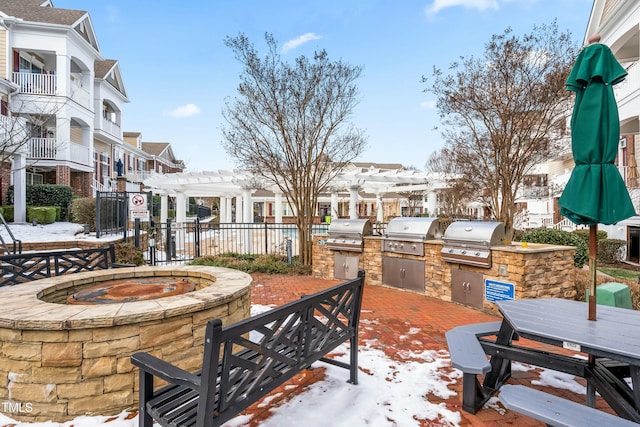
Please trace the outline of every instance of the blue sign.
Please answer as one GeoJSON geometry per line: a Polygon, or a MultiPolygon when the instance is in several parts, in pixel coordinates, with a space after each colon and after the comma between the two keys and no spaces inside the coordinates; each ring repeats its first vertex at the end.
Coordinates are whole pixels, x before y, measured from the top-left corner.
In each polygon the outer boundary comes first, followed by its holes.
{"type": "Polygon", "coordinates": [[[515,287],[513,284],[486,279],[485,282],[485,299],[490,302],[505,300],[515,300],[515,287]]]}

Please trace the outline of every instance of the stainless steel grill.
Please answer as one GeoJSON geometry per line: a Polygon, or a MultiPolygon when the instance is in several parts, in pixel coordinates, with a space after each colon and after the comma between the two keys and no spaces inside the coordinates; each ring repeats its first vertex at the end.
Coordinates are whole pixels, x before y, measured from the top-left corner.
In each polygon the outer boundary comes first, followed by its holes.
{"type": "Polygon", "coordinates": [[[390,252],[423,256],[424,254],[424,241],[441,236],[438,218],[408,217],[398,217],[389,221],[382,239],[382,252],[390,252]]]}
{"type": "Polygon", "coordinates": [[[364,243],[363,237],[372,234],[372,226],[369,220],[363,219],[333,219],[330,224],[327,233],[328,233],[327,244],[328,248],[332,250],[337,250],[358,252],[362,252],[364,243]]]}
{"type": "Polygon", "coordinates": [[[442,257],[444,261],[455,263],[473,265],[481,267],[491,267],[491,247],[496,245],[503,244],[505,240],[505,229],[504,224],[500,222],[456,221],[447,227],[442,238],[443,242],[442,257]]]}

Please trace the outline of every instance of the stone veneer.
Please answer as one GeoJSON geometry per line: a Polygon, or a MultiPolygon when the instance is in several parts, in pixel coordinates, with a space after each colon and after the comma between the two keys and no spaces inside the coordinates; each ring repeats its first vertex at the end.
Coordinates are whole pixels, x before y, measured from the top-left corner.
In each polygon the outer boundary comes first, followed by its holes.
{"type": "Polygon", "coordinates": [[[0,289],[0,300],[3,304],[0,319],[0,411],[12,418],[25,421],[65,421],[81,415],[114,415],[126,409],[134,409],[138,399],[138,372],[130,362],[130,356],[137,351],[148,352],[192,372],[201,366],[204,331],[207,320],[220,317],[225,325],[250,317],[250,287],[252,279],[248,274],[226,268],[194,266],[174,267],[140,267],[105,270],[55,277],[0,289]],[[47,295],[65,294],[107,280],[151,276],[191,277],[196,283],[196,290],[186,294],[144,301],[97,305],[68,305],[44,302],[47,295]]]}
{"type": "MultiPolygon", "coordinates": [[[[440,240],[424,241],[425,253],[424,257],[391,253],[383,253],[387,256],[419,260],[425,260],[425,295],[451,302],[451,277],[453,268],[482,274],[483,278],[514,284],[516,299],[547,297],[574,298],[576,294],[574,261],[575,247],[535,244],[529,243],[526,248],[517,243],[492,247],[492,267],[486,268],[442,261],[441,250],[444,243],[440,240]]],[[[382,265],[381,238],[377,236],[368,236],[364,238],[364,248],[362,253],[328,250],[326,243],[327,235],[315,235],[313,245],[313,274],[320,278],[333,278],[334,270],[334,254],[339,253],[359,257],[358,268],[366,270],[366,284],[371,285],[384,285],[382,281],[382,265]]],[[[496,305],[485,300],[483,304],[485,310],[497,312],[496,305]]]]}

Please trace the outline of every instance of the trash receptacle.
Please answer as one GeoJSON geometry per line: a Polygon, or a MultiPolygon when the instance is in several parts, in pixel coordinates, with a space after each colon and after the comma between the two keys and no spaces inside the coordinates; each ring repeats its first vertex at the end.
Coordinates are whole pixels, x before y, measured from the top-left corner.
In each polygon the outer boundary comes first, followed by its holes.
{"type": "MultiPolygon", "coordinates": [[[[632,309],[630,290],[628,286],[624,284],[616,282],[609,282],[597,286],[596,294],[597,298],[596,299],[598,304],[616,307],[632,309]]],[[[587,300],[588,298],[588,291],[587,293],[587,300]]]]}

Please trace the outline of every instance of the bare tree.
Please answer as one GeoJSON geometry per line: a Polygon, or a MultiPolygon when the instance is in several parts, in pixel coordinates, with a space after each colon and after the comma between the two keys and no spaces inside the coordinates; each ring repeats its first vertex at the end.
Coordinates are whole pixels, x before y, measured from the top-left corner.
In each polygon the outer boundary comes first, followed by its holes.
{"type": "Polygon", "coordinates": [[[300,245],[300,261],[305,264],[311,264],[311,228],[319,195],[347,162],[351,161],[363,151],[366,141],[362,131],[354,127],[349,120],[360,98],[355,82],[361,75],[363,67],[350,65],[340,61],[331,61],[326,51],[316,52],[311,60],[303,55],[290,64],[281,58],[276,40],[269,34],[264,35],[269,52],[262,58],[244,34],[240,34],[236,37],[227,37],[224,42],[235,53],[235,57],[244,66],[236,98],[227,99],[223,112],[227,125],[223,127],[223,143],[227,152],[243,167],[275,186],[284,194],[289,204],[295,209],[300,245]]]}
{"type": "Polygon", "coordinates": [[[489,196],[489,207],[498,221],[504,222],[509,234],[512,230],[516,192],[524,177],[534,165],[547,159],[553,152],[553,142],[564,129],[566,116],[570,110],[569,93],[565,88],[565,82],[578,50],[569,32],[561,33],[555,21],[549,25],[535,26],[530,34],[517,38],[509,28],[499,35],[493,35],[482,57],[462,57],[461,62],[451,64],[449,75],[435,68],[432,80],[422,79],[430,85],[426,90],[435,94],[444,129],[442,133],[445,140],[443,158],[452,163],[451,170],[460,175],[460,181],[479,197],[489,196]]]}

